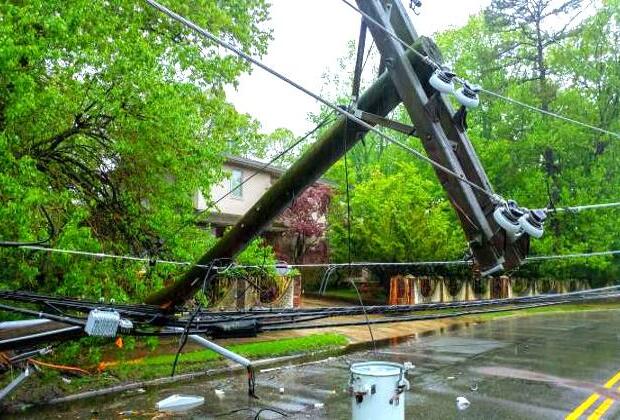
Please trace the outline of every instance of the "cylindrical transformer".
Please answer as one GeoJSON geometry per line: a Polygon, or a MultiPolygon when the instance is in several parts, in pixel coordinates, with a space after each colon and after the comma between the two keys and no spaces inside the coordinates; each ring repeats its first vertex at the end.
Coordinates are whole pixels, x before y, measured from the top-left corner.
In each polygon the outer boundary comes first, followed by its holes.
{"type": "Polygon", "coordinates": [[[350,369],[351,373],[349,385],[349,390],[352,400],[352,420],[405,420],[405,391],[409,389],[409,383],[405,377],[406,369],[402,364],[378,361],[372,361],[353,364],[350,369]]]}

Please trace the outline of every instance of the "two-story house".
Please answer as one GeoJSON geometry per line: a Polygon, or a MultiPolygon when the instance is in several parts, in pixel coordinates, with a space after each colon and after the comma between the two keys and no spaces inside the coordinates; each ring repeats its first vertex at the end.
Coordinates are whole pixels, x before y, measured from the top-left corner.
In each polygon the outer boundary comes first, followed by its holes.
{"type": "MultiPolygon", "coordinates": [[[[229,177],[213,187],[209,192],[210,202],[216,201],[231,192],[217,204],[217,208],[210,212],[206,220],[205,227],[212,229],[215,236],[221,237],[227,227],[234,225],[260,198],[286,170],[272,166],[264,167],[266,163],[250,159],[236,156],[227,156],[224,166],[224,170],[229,173],[229,177]],[[250,177],[252,177],[240,187],[234,188],[250,177]]],[[[288,262],[292,261],[286,236],[286,227],[276,219],[273,223],[262,235],[273,248],[279,258],[288,262]]],[[[194,208],[198,211],[203,211],[208,207],[202,191],[198,191],[194,194],[193,201],[194,208]]],[[[314,262],[318,262],[312,255],[307,256],[314,262]]],[[[317,183],[330,184],[322,179],[317,183]]],[[[324,252],[321,258],[325,258],[326,253],[324,252]]]]}

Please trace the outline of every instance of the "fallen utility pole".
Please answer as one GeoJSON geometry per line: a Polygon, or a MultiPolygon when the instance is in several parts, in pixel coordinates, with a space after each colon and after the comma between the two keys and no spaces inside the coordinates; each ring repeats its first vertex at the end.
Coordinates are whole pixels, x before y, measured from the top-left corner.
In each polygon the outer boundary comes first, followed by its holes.
{"type": "MultiPolygon", "coordinates": [[[[361,139],[366,130],[354,123],[348,122],[345,117],[340,117],[329,129],[322,133],[315,144],[291,166],[261,198],[196,264],[208,265],[214,260],[233,257],[240,252],[279,215],[309,186],[315,182],[336,162],[361,139]],[[347,134],[346,148],[344,138],[345,132],[347,134]]],[[[400,103],[400,99],[392,83],[388,74],[383,74],[359,98],[356,109],[384,117],[400,103]]],[[[186,300],[201,286],[205,272],[205,268],[193,266],[184,276],[171,286],[155,293],[147,298],[147,303],[169,308],[186,300]]],[[[413,46],[421,51],[430,41],[423,37],[413,46]]],[[[410,58],[415,61],[420,59],[411,53],[410,58]]]]}
{"type": "MultiPolygon", "coordinates": [[[[503,269],[517,267],[526,256],[529,245],[529,238],[526,234],[511,242],[494,220],[493,213],[496,203],[492,203],[493,190],[474,150],[465,133],[465,112],[455,113],[448,102],[429,86],[428,79],[434,70],[423,57],[406,49],[371,21],[366,21],[380,52],[387,69],[360,97],[353,110],[379,116],[373,120],[365,118],[372,126],[402,102],[407,110],[415,128],[415,136],[419,137],[429,157],[457,175],[459,179],[436,169],[437,175],[459,217],[473,255],[483,272],[489,274],[503,269]],[[462,180],[475,184],[482,192],[476,190],[462,180]]],[[[232,258],[240,252],[277,217],[310,185],[322,175],[364,136],[368,130],[343,116],[332,127],[322,134],[318,140],[204,256],[196,264],[206,266],[218,260],[232,258]]],[[[437,48],[431,40],[418,37],[400,1],[392,2],[379,0],[357,1],[362,10],[421,54],[439,63],[441,58],[437,48]]],[[[193,266],[184,276],[172,285],[157,292],[147,298],[146,302],[170,309],[191,297],[201,286],[207,271],[204,267],[193,266]]]]}

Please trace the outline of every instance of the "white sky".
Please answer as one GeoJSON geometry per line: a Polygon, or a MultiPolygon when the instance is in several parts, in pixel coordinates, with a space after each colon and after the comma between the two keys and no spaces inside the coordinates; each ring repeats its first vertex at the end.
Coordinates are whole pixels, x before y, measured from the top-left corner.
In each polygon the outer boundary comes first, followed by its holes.
{"type": "MultiPolygon", "coordinates": [[[[346,55],[348,41],[356,39],[359,33],[360,15],[340,0],[272,0],[270,26],[273,30],[273,38],[262,61],[315,93],[320,93],[324,83],[322,77],[328,70],[337,68],[337,60],[346,55]]],[[[257,67],[251,74],[241,76],[237,90],[231,87],[227,91],[228,98],[236,107],[238,111],[249,114],[262,123],[263,132],[268,133],[279,127],[287,128],[299,135],[312,128],[312,123],[307,120],[308,113],[319,111],[319,106],[316,101],[257,67]]],[[[429,36],[448,27],[464,25],[470,15],[478,12],[489,4],[491,0],[423,0],[419,16],[410,15],[418,33],[429,36]]],[[[366,45],[370,45],[372,37],[368,34],[366,45]]],[[[396,0],[408,6],[409,0],[396,0]]]]}

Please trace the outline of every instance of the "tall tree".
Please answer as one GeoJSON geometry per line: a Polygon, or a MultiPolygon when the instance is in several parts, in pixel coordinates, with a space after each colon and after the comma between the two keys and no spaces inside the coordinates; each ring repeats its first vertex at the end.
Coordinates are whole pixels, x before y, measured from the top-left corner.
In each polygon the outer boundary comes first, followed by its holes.
{"type": "Polygon", "coordinates": [[[485,15],[491,27],[497,29],[504,34],[502,45],[498,51],[498,56],[510,69],[520,74],[523,80],[538,82],[538,91],[542,108],[548,110],[549,102],[553,99],[554,89],[548,83],[549,69],[547,57],[547,51],[575,33],[575,24],[582,11],[582,4],[585,0],[493,0],[491,4],[485,11],[485,15]],[[557,20],[562,23],[556,25],[557,20]]]}
{"type": "MultiPolygon", "coordinates": [[[[245,62],[220,50],[142,3],[117,0],[90,2],[85,0],[0,2],[0,196],[1,238],[5,240],[28,240],[40,235],[46,227],[37,207],[47,207],[60,233],[51,244],[141,254],[148,252],[162,239],[168,239],[163,252],[170,257],[190,258],[209,241],[208,235],[191,228],[180,237],[171,235],[178,225],[192,217],[191,194],[198,186],[206,188],[221,178],[221,151],[228,150],[231,143],[239,150],[246,149],[256,127],[248,116],[238,114],[225,98],[223,87],[249,69],[245,62]]],[[[256,56],[265,52],[269,34],[260,25],[269,18],[265,0],[196,0],[175,3],[170,6],[256,56]]],[[[3,277],[35,281],[53,289],[70,271],[66,261],[33,257],[28,271],[11,264],[2,268],[3,277]]]]}

